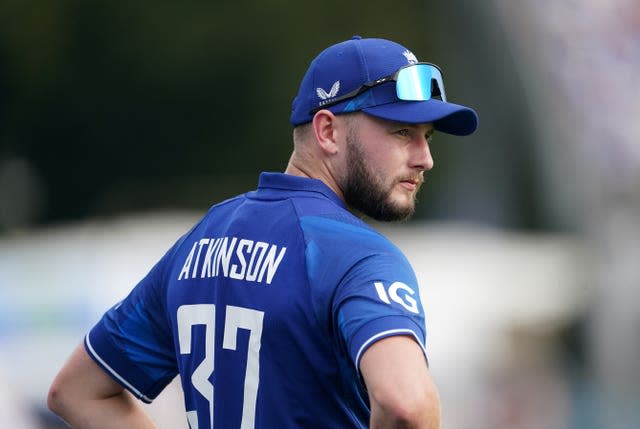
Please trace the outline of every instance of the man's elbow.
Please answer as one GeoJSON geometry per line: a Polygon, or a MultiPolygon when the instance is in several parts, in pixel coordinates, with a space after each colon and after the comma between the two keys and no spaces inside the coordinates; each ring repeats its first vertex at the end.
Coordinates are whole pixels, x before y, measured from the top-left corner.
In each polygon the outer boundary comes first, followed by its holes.
{"type": "Polygon", "coordinates": [[[404,426],[401,425],[400,427],[436,429],[440,427],[440,406],[439,402],[417,402],[398,410],[397,418],[399,422],[403,422],[404,426]]]}
{"type": "MultiPolygon", "coordinates": [[[[406,428],[416,428],[435,429],[440,427],[440,401],[437,392],[429,392],[412,395],[408,395],[402,398],[388,398],[377,404],[384,415],[384,420],[390,423],[389,427],[406,428]]],[[[387,427],[386,424],[379,427],[387,427]]],[[[376,414],[375,408],[372,413],[376,414]]]]}
{"type": "Polygon", "coordinates": [[[47,407],[54,413],[58,415],[62,414],[64,410],[64,404],[65,392],[63,387],[57,381],[53,381],[55,382],[50,386],[47,397],[47,407]]]}
{"type": "Polygon", "coordinates": [[[64,420],[69,422],[71,411],[73,406],[78,404],[81,398],[74,398],[71,389],[64,383],[57,379],[50,386],[47,396],[47,408],[64,420]]]}

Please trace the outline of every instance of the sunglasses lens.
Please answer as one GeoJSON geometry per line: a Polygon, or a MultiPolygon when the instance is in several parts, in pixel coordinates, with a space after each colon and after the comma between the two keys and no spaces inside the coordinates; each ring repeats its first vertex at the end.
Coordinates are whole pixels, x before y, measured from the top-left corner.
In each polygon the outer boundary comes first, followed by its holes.
{"type": "Polygon", "coordinates": [[[434,66],[427,64],[417,64],[401,69],[398,73],[396,84],[397,97],[402,100],[413,101],[423,101],[431,99],[433,97],[439,97],[444,101],[446,101],[442,76],[439,70],[434,66]]]}

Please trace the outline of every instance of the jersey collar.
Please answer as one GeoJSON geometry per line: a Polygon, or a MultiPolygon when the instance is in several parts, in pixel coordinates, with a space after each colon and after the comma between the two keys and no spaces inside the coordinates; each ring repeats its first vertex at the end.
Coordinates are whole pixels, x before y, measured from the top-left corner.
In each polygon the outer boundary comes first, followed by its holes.
{"type": "Polygon", "coordinates": [[[325,184],[321,180],[291,175],[290,174],[270,172],[262,172],[259,178],[258,195],[270,194],[274,191],[301,192],[306,192],[319,193],[345,209],[347,208],[344,202],[325,184]]]}

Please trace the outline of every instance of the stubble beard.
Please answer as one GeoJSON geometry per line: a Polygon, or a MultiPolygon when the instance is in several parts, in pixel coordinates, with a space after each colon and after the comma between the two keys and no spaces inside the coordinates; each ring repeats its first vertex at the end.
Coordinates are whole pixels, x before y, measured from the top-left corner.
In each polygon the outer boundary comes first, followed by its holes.
{"type": "Polygon", "coordinates": [[[397,204],[391,200],[391,194],[396,182],[387,185],[366,165],[362,148],[356,133],[350,130],[346,140],[347,158],[347,173],[342,185],[343,195],[348,206],[378,221],[402,221],[411,217],[415,211],[415,193],[410,204],[403,205],[397,204]]]}

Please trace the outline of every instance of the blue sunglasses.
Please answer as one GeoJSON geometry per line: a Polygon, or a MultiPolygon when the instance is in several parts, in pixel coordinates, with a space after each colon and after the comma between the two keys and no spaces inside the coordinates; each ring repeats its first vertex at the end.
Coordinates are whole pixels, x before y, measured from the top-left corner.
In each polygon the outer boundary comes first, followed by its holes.
{"type": "Polygon", "coordinates": [[[370,82],[365,83],[358,88],[339,97],[321,101],[319,107],[312,109],[308,114],[313,114],[322,109],[335,105],[345,100],[353,98],[370,89],[381,84],[392,81],[396,81],[396,92],[398,99],[406,101],[425,101],[431,99],[439,99],[446,102],[446,98],[441,69],[434,64],[423,62],[408,65],[401,68],[391,75],[380,78],[370,82]]]}

